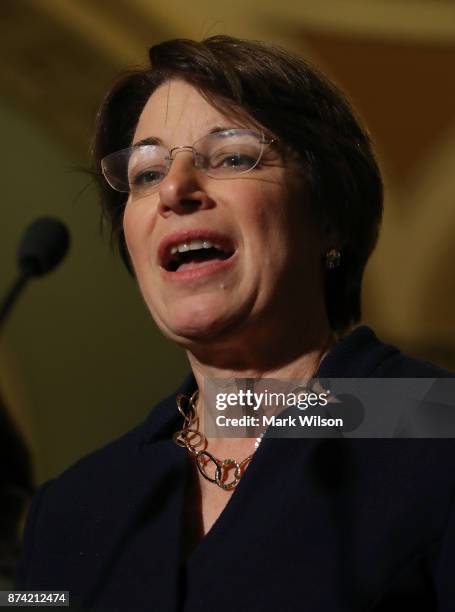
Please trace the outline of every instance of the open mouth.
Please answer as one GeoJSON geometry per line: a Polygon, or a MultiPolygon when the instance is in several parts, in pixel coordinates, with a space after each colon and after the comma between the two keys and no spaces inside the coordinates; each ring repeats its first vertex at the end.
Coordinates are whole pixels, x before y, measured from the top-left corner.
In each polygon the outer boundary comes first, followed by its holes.
{"type": "Polygon", "coordinates": [[[223,261],[228,259],[235,253],[235,249],[228,237],[212,234],[210,238],[206,236],[202,237],[188,237],[171,240],[167,240],[161,251],[161,264],[164,269],[169,272],[180,272],[206,266],[217,261],[223,261]]]}
{"type": "Polygon", "coordinates": [[[172,255],[170,260],[165,267],[168,271],[174,272],[199,267],[197,264],[206,264],[218,260],[226,260],[232,255],[234,251],[228,252],[213,246],[214,247],[203,247],[199,249],[192,249],[182,252],[178,251],[172,255]]]}

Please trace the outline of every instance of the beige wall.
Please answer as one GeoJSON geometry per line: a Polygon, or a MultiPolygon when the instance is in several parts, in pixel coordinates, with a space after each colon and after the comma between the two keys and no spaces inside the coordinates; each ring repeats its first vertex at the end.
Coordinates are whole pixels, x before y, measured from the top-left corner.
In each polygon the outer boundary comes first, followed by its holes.
{"type": "Polygon", "coordinates": [[[134,284],[99,236],[97,203],[87,177],[74,169],[74,160],[29,119],[3,106],[0,110],[0,129],[3,145],[2,223],[0,292],[4,294],[16,271],[15,254],[17,241],[27,224],[39,215],[53,215],[66,222],[72,234],[72,244],[66,262],[48,276],[30,282],[8,321],[0,347],[0,382],[11,410],[15,413],[33,448],[38,481],[43,480],[59,472],[83,454],[120,434],[141,420],[159,397],[171,392],[186,370],[186,362],[182,354],[159,335],[147,314],[134,284]]]}

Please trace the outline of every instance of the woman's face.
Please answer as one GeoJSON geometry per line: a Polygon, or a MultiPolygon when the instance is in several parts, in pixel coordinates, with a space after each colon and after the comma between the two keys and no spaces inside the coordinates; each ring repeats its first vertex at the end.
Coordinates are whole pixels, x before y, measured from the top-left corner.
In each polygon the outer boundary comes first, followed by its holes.
{"type": "MultiPolygon", "coordinates": [[[[124,215],[125,237],[141,291],[152,316],[165,335],[187,347],[238,332],[267,333],[268,326],[284,325],[299,318],[310,320],[324,307],[322,283],[322,254],[329,245],[323,244],[320,231],[311,216],[303,182],[297,167],[286,167],[272,144],[260,164],[248,173],[229,178],[212,178],[193,166],[192,154],[188,151],[177,152],[168,174],[153,193],[142,197],[129,196],[124,215]],[[205,239],[233,254],[227,259],[187,263],[174,272],[166,269],[165,261],[170,249],[178,243],[205,239]]],[[[132,144],[150,137],[159,137],[167,148],[190,145],[207,134],[216,126],[254,128],[251,122],[230,119],[215,109],[191,86],[181,80],[172,80],[162,85],[151,95],[140,117],[132,144]]]]}

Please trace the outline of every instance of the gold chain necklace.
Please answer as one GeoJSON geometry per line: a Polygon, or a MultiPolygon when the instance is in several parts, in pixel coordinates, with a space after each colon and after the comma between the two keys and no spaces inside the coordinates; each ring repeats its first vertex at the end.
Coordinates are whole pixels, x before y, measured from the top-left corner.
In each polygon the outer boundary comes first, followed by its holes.
{"type": "MultiPolygon", "coordinates": [[[[184,420],[182,428],[173,434],[173,439],[176,444],[187,449],[191,455],[195,457],[198,470],[205,479],[225,490],[231,490],[235,488],[240,480],[247,465],[253,456],[254,452],[240,462],[238,462],[232,458],[221,460],[206,450],[207,439],[205,435],[193,426],[199,420],[197,415],[196,408],[200,391],[196,390],[191,397],[181,394],[178,395],[176,400],[178,409],[184,420]],[[213,478],[207,474],[206,465],[212,462],[215,467],[215,477],[213,478]],[[228,472],[234,468],[234,474],[232,480],[228,481],[228,472]],[[186,412],[182,405],[185,399],[188,403],[188,408],[186,412]],[[197,450],[197,446],[204,446],[203,450],[197,450]],[[196,441],[192,440],[196,437],[196,441]]],[[[323,349],[313,375],[315,375],[323,358],[330,347],[332,335],[327,344],[323,349]]],[[[261,441],[263,433],[257,439],[255,446],[258,447],[261,441]]]]}
{"type": "Polygon", "coordinates": [[[205,435],[193,426],[198,420],[196,406],[199,394],[197,389],[190,398],[182,394],[178,395],[177,400],[177,407],[184,420],[182,429],[174,433],[173,438],[174,442],[180,446],[187,448],[190,454],[195,457],[198,470],[205,479],[225,490],[231,490],[235,488],[244,472],[246,466],[253,456],[254,452],[240,462],[230,458],[222,460],[219,459],[205,449],[207,439],[205,435]],[[206,471],[208,463],[212,463],[215,467],[215,476],[213,479],[206,471]],[[232,480],[228,481],[228,474],[234,467],[234,472],[232,480]],[[184,399],[189,403],[186,412],[182,405],[184,399]],[[197,450],[197,446],[204,446],[203,450],[197,450]]]}

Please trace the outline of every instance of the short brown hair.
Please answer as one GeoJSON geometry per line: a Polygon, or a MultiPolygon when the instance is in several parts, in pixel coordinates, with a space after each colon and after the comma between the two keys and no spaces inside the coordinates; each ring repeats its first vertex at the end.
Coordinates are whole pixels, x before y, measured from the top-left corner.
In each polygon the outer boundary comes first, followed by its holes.
{"type": "Polygon", "coordinates": [[[344,96],[336,86],[303,59],[269,43],[216,35],[199,42],[186,39],[169,40],[153,46],[149,51],[151,66],[140,70],[131,71],[121,77],[107,95],[98,113],[93,151],[95,170],[101,189],[103,218],[107,219],[111,228],[111,239],[118,244],[123,258],[131,273],[132,268],[126,246],[122,224],[126,195],[112,190],[101,176],[100,160],[111,152],[130,146],[140,114],[150,96],[158,86],[171,79],[180,79],[195,87],[206,100],[219,111],[232,116],[249,116],[267,129],[298,156],[309,188],[310,199],[321,221],[331,226],[338,236],[341,253],[341,267],[326,272],[325,297],[328,318],[333,331],[344,332],[361,318],[361,284],[365,265],[376,243],[382,215],[383,203],[382,179],[369,136],[344,96]]]}

